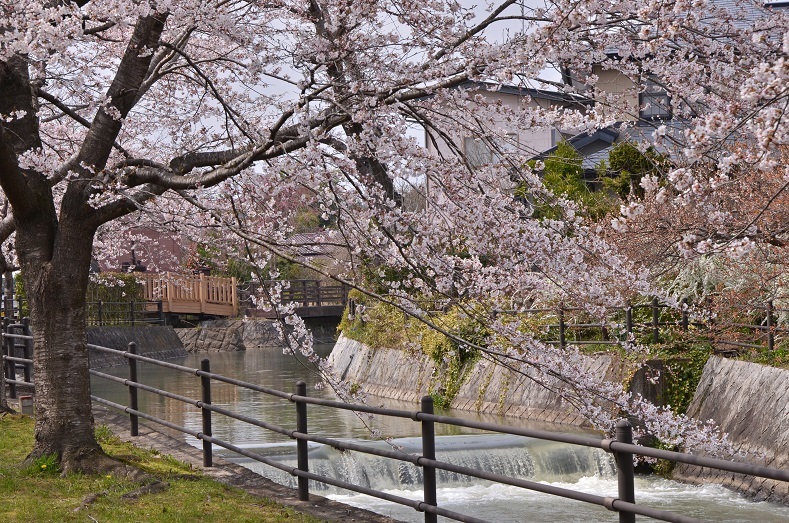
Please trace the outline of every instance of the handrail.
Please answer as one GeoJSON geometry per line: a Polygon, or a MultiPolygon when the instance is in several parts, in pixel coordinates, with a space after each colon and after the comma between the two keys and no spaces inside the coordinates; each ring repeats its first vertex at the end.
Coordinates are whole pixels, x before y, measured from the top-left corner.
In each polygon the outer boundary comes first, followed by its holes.
{"type": "MultiPolygon", "coordinates": [[[[627,422],[619,422],[616,434],[623,434],[621,441],[573,434],[509,426],[432,414],[432,398],[423,398],[422,409],[413,411],[381,408],[332,400],[308,397],[303,383],[297,384],[296,394],[279,391],[210,372],[209,360],[203,360],[200,370],[135,354],[134,343],[125,351],[89,344],[90,348],[122,356],[129,361],[131,380],[90,369],[91,375],[116,382],[128,387],[135,406],[126,406],[92,395],[93,401],[128,413],[132,424],[132,435],[136,435],[136,419],[142,418],[203,440],[204,466],[211,466],[211,444],[216,445],[287,472],[296,477],[309,479],[405,505],[426,513],[425,522],[434,521],[435,514],[459,521],[487,523],[480,519],[445,509],[427,501],[430,496],[425,492],[425,501],[410,500],[358,485],[308,472],[306,446],[299,450],[299,466],[294,468],[245,450],[211,436],[210,413],[215,413],[284,435],[296,440],[320,443],[344,450],[349,450],[412,463],[425,469],[448,471],[598,505],[620,513],[620,521],[633,521],[636,514],[666,521],[694,523],[701,520],[626,501],[632,498],[632,465],[628,477],[623,477],[623,469],[618,458],[620,498],[601,496],[452,464],[424,455],[414,455],[402,452],[375,448],[356,443],[310,434],[303,428],[294,430],[272,424],[210,404],[210,382],[215,380],[278,397],[304,407],[312,405],[405,418],[424,424],[440,423],[601,449],[615,455],[628,456],[628,462],[632,464],[632,454],[782,481],[789,481],[789,471],[646,447],[629,443],[631,430],[627,422]],[[204,418],[203,431],[195,431],[145,413],[136,408],[136,390],[142,390],[189,404],[202,410],[204,418]],[[198,400],[140,383],[137,379],[137,362],[145,362],[200,377],[203,389],[203,400],[198,400]],[[630,483],[631,493],[623,495],[622,482],[630,483]]],[[[4,345],[15,340],[32,341],[31,335],[3,333],[4,345]]],[[[299,499],[309,499],[307,481],[299,483],[299,499]]],[[[21,359],[4,354],[3,360],[14,362],[21,359]]],[[[5,382],[10,384],[16,381],[6,377],[5,382]]]]}

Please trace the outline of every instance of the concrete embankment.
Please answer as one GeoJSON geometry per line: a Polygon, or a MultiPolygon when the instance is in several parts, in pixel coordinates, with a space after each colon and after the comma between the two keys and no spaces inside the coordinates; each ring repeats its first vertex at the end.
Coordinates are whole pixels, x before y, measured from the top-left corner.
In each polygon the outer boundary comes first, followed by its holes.
{"type": "MultiPolygon", "coordinates": [[[[789,370],[717,357],[713,357],[707,362],[693,400],[688,410],[688,415],[701,420],[715,420],[738,451],[752,464],[781,469],[789,469],[789,370]]],[[[697,483],[716,482],[746,493],[757,500],[765,500],[789,504],[789,483],[743,476],[738,474],[726,473],[682,464],[675,471],[675,478],[697,483]]]]}
{"type": "MultiPolygon", "coordinates": [[[[161,360],[169,359],[186,355],[183,344],[171,326],[146,326],[144,327],[92,327],[87,330],[87,339],[90,344],[126,351],[130,342],[134,342],[137,347],[137,353],[144,356],[161,360]]],[[[124,364],[128,361],[121,356],[91,349],[89,355],[91,368],[101,368],[124,364]]]]}
{"type": "MultiPolygon", "coordinates": [[[[536,421],[585,427],[589,425],[566,401],[537,383],[530,377],[487,362],[480,362],[470,369],[451,404],[452,408],[530,419],[536,421]]],[[[361,343],[341,336],[330,356],[329,360],[336,372],[347,381],[361,385],[366,393],[417,403],[421,397],[431,392],[432,377],[436,371],[435,363],[426,355],[419,353],[412,354],[402,350],[381,348],[373,349],[361,343]]],[[[612,356],[603,355],[589,358],[580,372],[600,380],[617,379],[620,366],[612,356]]]]}

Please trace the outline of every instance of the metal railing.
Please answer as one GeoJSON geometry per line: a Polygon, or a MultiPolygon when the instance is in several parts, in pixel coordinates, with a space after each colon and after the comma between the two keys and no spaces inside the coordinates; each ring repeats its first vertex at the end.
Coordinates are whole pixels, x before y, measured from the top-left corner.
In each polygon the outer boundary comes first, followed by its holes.
{"type": "Polygon", "coordinates": [[[735,352],[740,348],[765,350],[769,353],[775,350],[777,342],[786,340],[789,329],[777,326],[776,317],[781,314],[789,314],[789,309],[775,307],[771,301],[761,304],[754,304],[741,307],[737,314],[730,315],[736,319],[719,318],[714,321],[695,321],[690,318],[687,300],[683,300],[679,308],[672,307],[653,298],[650,302],[611,308],[606,311],[605,317],[598,321],[589,318],[586,309],[575,307],[536,308],[516,311],[510,310],[494,310],[493,315],[524,315],[528,317],[543,317],[546,321],[541,326],[545,331],[542,338],[545,342],[563,347],[570,345],[618,345],[630,339],[648,344],[657,344],[668,341],[675,332],[687,333],[692,329],[696,330],[696,335],[706,340],[720,353],[735,352]]]}
{"type": "Polygon", "coordinates": [[[162,301],[132,301],[118,302],[98,300],[99,301],[86,303],[86,320],[88,326],[136,326],[153,324],[166,325],[162,301]]]}
{"type": "Polygon", "coordinates": [[[9,398],[17,398],[17,386],[32,388],[33,382],[33,339],[31,334],[29,318],[25,318],[17,322],[9,318],[3,318],[2,361],[2,372],[4,383],[9,385],[9,398]]]}
{"type": "MultiPolygon", "coordinates": [[[[297,382],[292,394],[210,372],[210,360],[204,359],[198,369],[136,355],[136,344],[130,343],[127,352],[89,344],[90,349],[121,355],[128,360],[128,379],[94,370],[90,370],[91,375],[125,385],[128,389],[129,405],[124,405],[93,395],[94,402],[123,411],[129,415],[131,436],[138,435],[140,418],[192,436],[202,441],[203,463],[207,468],[213,465],[213,444],[238,454],[284,471],[297,478],[299,500],[309,500],[309,479],[410,507],[424,513],[426,523],[435,522],[438,515],[458,521],[484,523],[481,519],[440,507],[436,500],[436,470],[443,470],[592,504],[618,512],[620,522],[634,522],[636,514],[671,522],[697,522],[701,520],[635,503],[633,457],[637,455],[782,481],[789,481],[789,471],[751,465],[639,446],[632,443],[632,428],[627,421],[617,423],[615,439],[603,439],[587,436],[513,427],[444,416],[434,414],[432,397],[423,397],[419,411],[396,410],[308,397],[305,382],[297,382]],[[610,497],[587,493],[457,465],[436,459],[434,426],[438,423],[541,439],[604,450],[613,455],[617,466],[618,497],[610,497]],[[359,452],[411,463],[423,469],[424,491],[423,501],[410,499],[310,472],[307,442],[326,444],[338,449],[359,452]],[[414,455],[394,450],[371,448],[357,443],[310,434],[307,427],[307,405],[395,417],[420,423],[422,436],[422,454],[414,455]],[[297,443],[297,467],[289,466],[212,436],[212,414],[221,415],[295,439],[297,443]],[[211,387],[213,380],[260,393],[270,395],[295,404],[296,428],[285,428],[211,404],[211,387]],[[139,409],[138,398],[139,389],[200,408],[202,415],[202,430],[196,431],[146,413],[139,409]],[[138,375],[138,361],[194,375],[200,379],[202,392],[200,400],[140,383],[138,375]]],[[[10,332],[19,325],[7,325],[4,344],[32,341],[32,336],[10,332]]],[[[4,362],[17,364],[18,359],[8,359],[4,353],[4,362]]],[[[13,381],[6,376],[5,382],[11,385],[13,381]]]]}
{"type": "MultiPolygon", "coordinates": [[[[135,300],[125,301],[96,300],[86,302],[85,307],[86,322],[88,326],[134,326],[154,324],[166,325],[162,301],[139,301],[135,300]]],[[[0,307],[0,317],[15,321],[23,321],[20,315],[24,316],[29,312],[26,300],[14,301],[15,307],[7,313],[4,307],[0,307]]],[[[0,300],[1,305],[4,301],[0,300]]]]}

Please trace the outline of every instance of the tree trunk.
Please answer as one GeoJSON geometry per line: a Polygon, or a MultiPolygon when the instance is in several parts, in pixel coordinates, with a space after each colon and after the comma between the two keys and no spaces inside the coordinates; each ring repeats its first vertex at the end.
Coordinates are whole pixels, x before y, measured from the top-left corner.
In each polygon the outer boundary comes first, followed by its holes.
{"type": "MultiPolygon", "coordinates": [[[[88,281],[93,232],[61,223],[54,248],[41,245],[42,250],[52,249],[51,261],[36,264],[36,256],[21,256],[22,273],[28,298],[34,342],[34,370],[35,443],[31,456],[58,455],[63,473],[78,471],[88,473],[100,471],[107,461],[95,439],[91,408],[89,367],[84,308],[88,281]]],[[[32,252],[23,248],[19,253],[32,252]]]]}

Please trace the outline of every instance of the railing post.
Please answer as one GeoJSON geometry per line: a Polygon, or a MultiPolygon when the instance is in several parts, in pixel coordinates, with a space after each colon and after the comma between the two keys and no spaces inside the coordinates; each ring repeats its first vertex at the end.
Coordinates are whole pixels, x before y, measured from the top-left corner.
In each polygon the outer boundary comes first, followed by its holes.
{"type": "Polygon", "coordinates": [[[163,310],[163,303],[161,299],[160,298],[157,302],[157,309],[159,324],[164,326],[165,324],[166,326],[166,321],[163,310]]]}
{"type": "Polygon", "coordinates": [[[202,272],[199,275],[199,288],[198,293],[200,305],[200,313],[206,313],[207,293],[207,284],[205,276],[202,272]]]}
{"type": "Polygon", "coordinates": [[[684,297],[681,301],[681,327],[683,331],[687,331],[689,326],[688,311],[687,313],[688,299],[684,297]]]}
{"type": "MultiPolygon", "coordinates": [[[[23,358],[28,359],[32,359],[33,348],[32,347],[32,340],[25,339],[22,343],[23,358]]],[[[27,383],[32,383],[32,363],[24,362],[23,369],[24,381],[27,383]]],[[[26,317],[22,319],[23,331],[23,335],[31,337],[32,333],[30,326],[30,319],[26,317]]]]}
{"type": "Polygon", "coordinates": [[[660,342],[659,323],[659,314],[658,301],[657,297],[653,297],[651,305],[652,311],[652,317],[653,339],[653,343],[657,344],[660,342]]]}
{"type": "MultiPolygon", "coordinates": [[[[138,411],[138,391],[137,387],[133,385],[129,385],[128,391],[129,395],[129,406],[131,410],[138,411]]],[[[128,358],[129,372],[129,382],[138,383],[137,360],[133,358],[128,358]]],[[[138,436],[138,431],[139,423],[137,414],[129,413],[130,425],[130,436],[138,436]]],[[[128,345],[128,354],[137,355],[136,343],[130,342],[128,345]]]]}
{"type": "MultiPolygon", "coordinates": [[[[435,460],[435,430],[433,421],[422,420],[422,454],[425,459],[435,460]]],[[[423,466],[424,488],[424,503],[430,505],[437,506],[436,481],[436,469],[433,467],[423,466]]],[[[424,396],[421,401],[421,412],[428,414],[434,414],[434,404],[432,396],[424,396]]],[[[425,523],[437,523],[437,515],[429,512],[425,512],[425,523]]]]}
{"type": "Polygon", "coordinates": [[[628,336],[633,333],[632,305],[630,301],[627,301],[625,311],[625,319],[626,331],[628,336]]]}
{"type": "Polygon", "coordinates": [[[559,344],[562,349],[566,348],[566,327],[564,319],[564,309],[561,303],[558,310],[559,334],[559,344]]]}
{"type": "MultiPolygon", "coordinates": [[[[211,405],[211,381],[209,376],[201,375],[202,405],[211,405]]],[[[202,406],[202,434],[206,436],[212,436],[212,432],[211,411],[202,406]]],[[[203,448],[203,467],[212,467],[212,442],[203,440],[202,444],[203,448]]],[[[201,369],[203,372],[210,373],[210,363],[208,359],[203,359],[201,362],[201,369]]]]}
{"type": "Polygon", "coordinates": [[[98,300],[97,307],[97,319],[99,327],[104,325],[103,318],[103,302],[102,300],[98,300]]]}
{"type": "MultiPolygon", "coordinates": [[[[618,499],[635,504],[633,453],[615,452],[614,453],[618,474],[618,499]]],[[[626,420],[621,420],[617,423],[615,432],[616,436],[616,441],[621,443],[632,444],[632,425],[626,420]]],[[[635,523],[636,519],[634,514],[619,511],[619,523],[635,523]]]]}
{"type": "MultiPolygon", "coordinates": [[[[15,362],[5,359],[3,367],[3,374],[7,380],[16,380],[15,369],[15,362]]],[[[13,357],[14,356],[13,352],[14,340],[8,337],[4,337],[2,346],[4,355],[13,357]]],[[[3,321],[5,333],[9,333],[9,325],[13,322],[13,318],[6,316],[3,321]]],[[[9,383],[9,397],[16,400],[16,385],[13,383],[9,383]]],[[[5,386],[5,382],[1,385],[5,386]]]]}
{"type": "Polygon", "coordinates": [[[129,306],[130,320],[131,326],[135,326],[135,301],[133,300],[129,302],[129,306]]]}
{"type": "MultiPolygon", "coordinates": [[[[303,439],[297,439],[297,466],[300,471],[309,472],[308,457],[308,442],[303,439]]],[[[307,404],[296,399],[297,428],[297,432],[304,434],[308,434],[307,419],[307,404]]],[[[309,487],[308,478],[299,476],[297,479],[298,485],[298,498],[302,501],[309,501],[309,487]]],[[[295,385],[295,394],[298,396],[307,396],[306,383],[302,381],[298,381],[295,385]]]]}
{"type": "Polygon", "coordinates": [[[773,305],[773,301],[769,300],[767,303],[766,317],[767,339],[768,348],[768,352],[772,352],[774,349],[774,335],[772,323],[773,305]]]}

